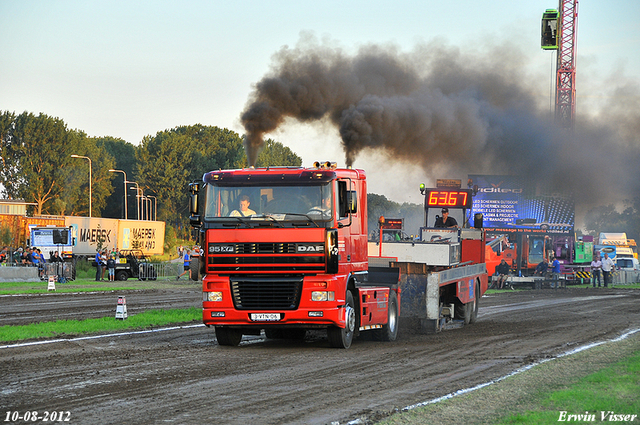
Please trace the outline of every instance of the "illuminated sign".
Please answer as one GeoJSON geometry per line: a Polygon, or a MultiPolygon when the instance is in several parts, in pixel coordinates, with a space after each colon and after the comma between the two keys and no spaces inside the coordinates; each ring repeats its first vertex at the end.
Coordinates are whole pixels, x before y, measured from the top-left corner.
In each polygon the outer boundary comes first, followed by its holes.
{"type": "Polygon", "coordinates": [[[472,194],[470,189],[450,190],[427,189],[426,194],[426,203],[427,207],[436,207],[459,208],[470,208],[472,204],[472,194]]]}

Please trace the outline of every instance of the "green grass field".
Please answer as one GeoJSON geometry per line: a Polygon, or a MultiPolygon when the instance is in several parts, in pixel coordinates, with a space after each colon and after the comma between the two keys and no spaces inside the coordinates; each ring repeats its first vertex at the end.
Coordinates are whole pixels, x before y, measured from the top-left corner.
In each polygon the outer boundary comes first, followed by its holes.
{"type": "Polygon", "coordinates": [[[144,329],[150,327],[189,322],[202,322],[202,313],[201,309],[193,307],[188,309],[152,310],[133,315],[129,315],[127,319],[116,319],[112,316],[94,319],[76,320],[62,320],[24,325],[14,326],[9,325],[0,327],[0,341],[9,342],[40,338],[50,338],[92,334],[108,331],[139,329],[144,329]]]}

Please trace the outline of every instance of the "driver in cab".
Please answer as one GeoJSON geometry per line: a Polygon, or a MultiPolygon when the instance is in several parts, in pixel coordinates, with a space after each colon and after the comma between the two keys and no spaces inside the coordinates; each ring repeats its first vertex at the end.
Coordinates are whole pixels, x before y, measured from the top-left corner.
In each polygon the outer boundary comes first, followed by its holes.
{"type": "Polygon", "coordinates": [[[248,195],[243,195],[239,197],[239,202],[240,210],[233,210],[230,215],[232,217],[240,217],[242,216],[245,217],[257,214],[257,213],[249,208],[250,204],[250,199],[248,195]]]}
{"type": "Polygon", "coordinates": [[[449,216],[449,212],[448,208],[441,208],[442,217],[436,216],[436,219],[434,227],[437,228],[459,228],[458,224],[455,218],[449,216]]]}

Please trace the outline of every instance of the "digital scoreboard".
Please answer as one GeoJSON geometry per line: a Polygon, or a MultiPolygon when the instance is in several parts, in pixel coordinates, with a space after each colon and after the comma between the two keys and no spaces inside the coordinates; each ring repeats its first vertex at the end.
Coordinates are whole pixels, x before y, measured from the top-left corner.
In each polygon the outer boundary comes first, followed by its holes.
{"type": "Polygon", "coordinates": [[[425,203],[428,208],[471,208],[472,204],[472,189],[458,189],[454,190],[440,189],[425,189],[425,203]]]}

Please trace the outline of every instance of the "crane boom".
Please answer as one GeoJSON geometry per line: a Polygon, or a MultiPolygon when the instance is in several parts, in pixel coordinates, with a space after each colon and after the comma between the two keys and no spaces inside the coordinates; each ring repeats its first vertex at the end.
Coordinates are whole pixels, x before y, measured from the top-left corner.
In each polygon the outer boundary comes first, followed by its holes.
{"type": "Polygon", "coordinates": [[[565,129],[573,130],[575,118],[576,100],[576,88],[575,84],[576,74],[576,63],[575,59],[577,38],[576,38],[578,7],[578,0],[559,0],[559,22],[560,34],[558,48],[556,75],[556,88],[555,121],[558,126],[565,129]]]}

